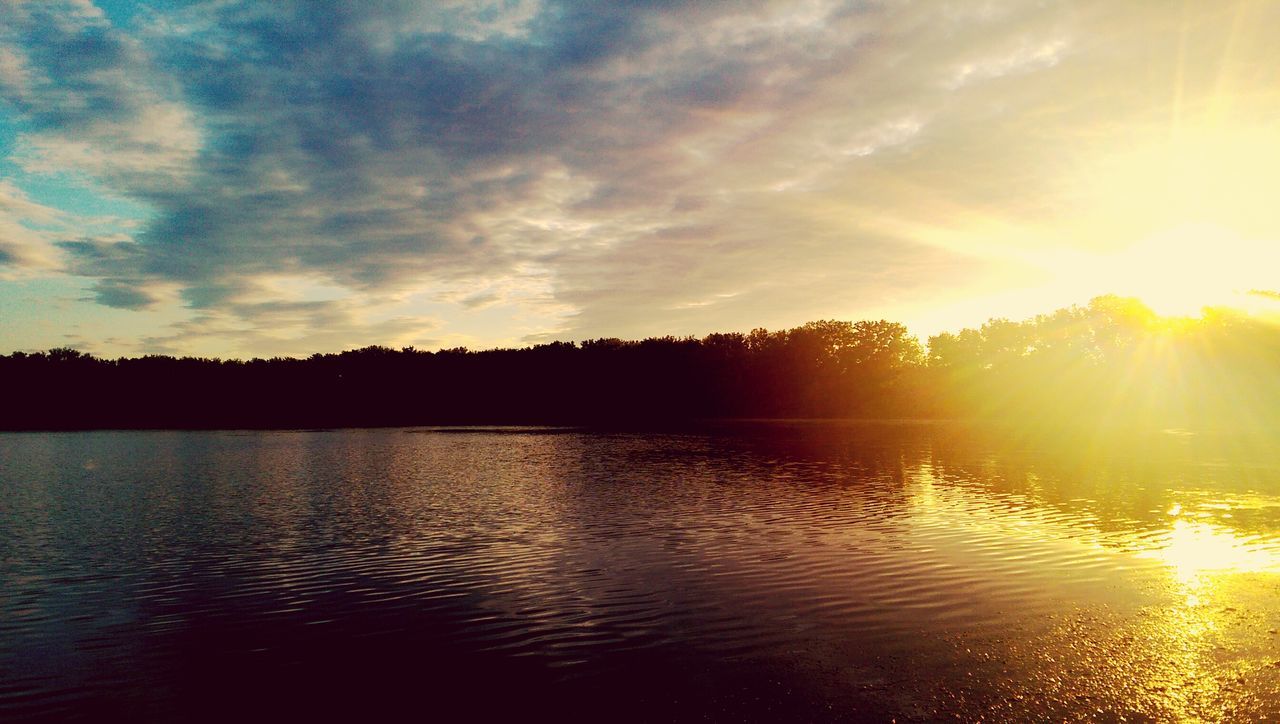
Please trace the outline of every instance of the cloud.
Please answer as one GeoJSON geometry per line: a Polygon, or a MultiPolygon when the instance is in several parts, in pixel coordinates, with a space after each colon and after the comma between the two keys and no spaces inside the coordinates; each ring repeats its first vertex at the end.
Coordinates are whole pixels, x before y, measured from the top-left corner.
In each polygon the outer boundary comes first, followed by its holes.
{"type": "MultiPolygon", "coordinates": [[[[191,321],[149,343],[170,348],[222,339],[240,349],[292,349],[297,345],[418,334],[414,323],[366,317],[378,299],[417,296],[466,313],[516,305],[541,322],[537,335],[628,335],[791,323],[863,309],[981,277],[983,265],[1009,248],[949,242],[934,226],[980,225],[997,212],[1007,225],[1069,213],[1044,166],[1104,109],[1119,119],[1144,110],[1138,100],[1081,82],[1098,75],[1097,47],[1136,31],[1168,33],[1173,22],[1106,3],[1046,7],[1016,0],[943,6],[892,2],[585,2],[530,0],[454,3],[224,0],[149,11],[121,29],[86,1],[0,4],[0,82],[23,125],[16,160],[31,175],[73,171],[151,210],[143,226],[122,239],[68,233],[56,248],[72,273],[97,280],[95,300],[110,307],[139,308],[171,299],[191,310],[191,321]],[[341,299],[299,300],[268,282],[284,275],[332,288],[341,299]]],[[[10,260],[39,247],[30,239],[0,247],[10,260]]],[[[1136,72],[1114,74],[1125,93],[1136,72]]]]}
{"type": "Polygon", "coordinates": [[[141,351],[154,354],[189,354],[193,352],[216,356],[307,356],[318,351],[333,351],[373,345],[435,347],[440,326],[438,320],[416,316],[373,318],[358,306],[340,301],[236,303],[224,308],[206,310],[190,319],[173,325],[168,333],[144,338],[137,348],[141,351]]]}
{"type": "Polygon", "coordinates": [[[135,310],[149,307],[154,304],[155,298],[135,284],[113,280],[105,280],[95,285],[93,299],[102,305],[115,308],[135,310]]]}
{"type": "Polygon", "coordinates": [[[57,209],[37,203],[31,200],[27,194],[19,188],[10,180],[0,180],[0,213],[32,223],[41,224],[48,224],[57,220],[63,216],[57,209]]]}
{"type": "Polygon", "coordinates": [[[27,275],[55,269],[60,265],[59,256],[49,232],[43,229],[65,220],[65,215],[56,209],[36,202],[9,180],[0,180],[0,278],[11,278],[17,275],[27,275]]]}
{"type": "Polygon", "coordinates": [[[0,48],[0,89],[4,90],[6,95],[24,93],[29,83],[29,72],[26,66],[25,58],[12,48],[0,48]]]}
{"type": "Polygon", "coordinates": [[[15,158],[21,167],[32,173],[72,172],[87,175],[123,193],[141,195],[152,189],[170,188],[184,177],[200,148],[200,137],[193,114],[178,99],[180,91],[171,78],[156,68],[149,50],[138,40],[115,29],[91,2],[53,2],[41,3],[4,3],[0,8],[0,80],[7,99],[27,127],[15,158]]]}

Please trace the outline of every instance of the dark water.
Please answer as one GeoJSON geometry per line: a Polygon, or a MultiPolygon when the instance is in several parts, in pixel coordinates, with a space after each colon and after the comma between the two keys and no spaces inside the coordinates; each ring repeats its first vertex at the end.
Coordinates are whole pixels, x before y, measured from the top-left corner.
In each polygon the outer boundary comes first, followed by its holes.
{"type": "Polygon", "coordinates": [[[417,719],[550,715],[579,720],[974,719],[1275,719],[1280,714],[1280,454],[1268,438],[1167,433],[1123,437],[1099,434],[1029,440],[944,426],[762,423],[662,434],[593,433],[557,430],[233,432],[114,432],[0,435],[0,720],[130,717],[154,721],[411,715],[417,719]]]}

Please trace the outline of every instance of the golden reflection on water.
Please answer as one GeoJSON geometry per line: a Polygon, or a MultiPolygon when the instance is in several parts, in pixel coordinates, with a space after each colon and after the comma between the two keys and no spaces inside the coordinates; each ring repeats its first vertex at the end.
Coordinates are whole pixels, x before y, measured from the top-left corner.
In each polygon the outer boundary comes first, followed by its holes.
{"type": "MultiPolygon", "coordinates": [[[[1056,622],[1026,645],[1012,637],[992,640],[995,657],[1004,659],[1013,690],[1032,682],[1040,697],[1025,708],[1016,700],[990,712],[997,718],[1037,717],[1053,711],[1093,711],[1098,717],[1147,720],[1214,721],[1252,718],[1262,712],[1280,714],[1280,620],[1275,603],[1280,593],[1280,537],[1274,527],[1280,496],[1194,485],[1151,486],[1165,503],[1144,513],[1136,503],[1107,509],[1107,501],[1093,500],[1086,482],[1075,489],[1058,477],[1057,488],[1046,495],[1051,479],[1024,469],[995,483],[973,485],[984,476],[959,476],[925,463],[914,474],[907,499],[918,531],[927,536],[943,531],[964,531],[963,540],[979,543],[979,552],[954,549],[954,556],[987,557],[994,573],[1037,578],[1052,576],[1091,578],[1092,587],[1056,587],[1059,608],[1047,616],[1056,622]]],[[[1112,481],[1104,493],[1122,497],[1125,481],[1112,481]]]]}
{"type": "MultiPolygon", "coordinates": [[[[1142,552],[1138,555],[1158,560],[1169,568],[1175,580],[1187,589],[1189,604],[1204,589],[1211,586],[1214,577],[1232,573],[1251,572],[1280,572],[1280,552],[1254,537],[1246,537],[1225,526],[1216,523],[1177,517],[1158,546],[1142,552]]],[[[1177,515],[1182,511],[1179,506],[1170,513],[1177,515]]]]}
{"type": "MultiPolygon", "coordinates": [[[[1258,696],[1260,688],[1247,685],[1262,673],[1273,679],[1275,645],[1257,645],[1276,635],[1274,627],[1264,632],[1256,617],[1257,599],[1246,595],[1250,590],[1255,595],[1280,573],[1280,552],[1272,539],[1257,535],[1244,535],[1228,526],[1207,519],[1215,513],[1230,519],[1232,506],[1221,502],[1210,502],[1190,511],[1176,503],[1168,512],[1173,521],[1158,545],[1138,554],[1163,564],[1169,572],[1173,602],[1146,619],[1145,631],[1152,641],[1162,644],[1167,658],[1164,666],[1147,668],[1149,689],[1162,692],[1179,718],[1224,719],[1247,698],[1258,696]]],[[[1235,500],[1244,507],[1269,507],[1274,501],[1258,496],[1252,500],[1235,500]]]]}

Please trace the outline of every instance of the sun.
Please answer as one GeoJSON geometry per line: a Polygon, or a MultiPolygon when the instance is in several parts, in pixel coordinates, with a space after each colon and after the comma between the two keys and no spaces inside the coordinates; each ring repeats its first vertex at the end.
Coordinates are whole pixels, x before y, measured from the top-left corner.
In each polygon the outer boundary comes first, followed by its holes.
{"type": "Polygon", "coordinates": [[[1207,117],[1182,119],[1174,126],[1156,120],[1118,141],[1079,144],[1061,149],[1061,171],[1049,182],[1059,203],[1025,217],[951,207],[944,223],[908,222],[887,229],[941,248],[988,261],[992,270],[981,286],[975,282],[967,299],[921,316],[920,327],[946,330],[994,315],[1019,319],[1107,294],[1138,298],[1164,317],[1199,317],[1206,307],[1224,307],[1276,316],[1280,300],[1250,293],[1280,291],[1280,222],[1273,191],[1280,182],[1280,137],[1272,125],[1207,117]]]}
{"type": "Polygon", "coordinates": [[[1198,316],[1205,307],[1239,307],[1247,303],[1248,292],[1267,283],[1262,277],[1267,269],[1280,269],[1280,251],[1275,243],[1250,241],[1223,227],[1204,223],[1179,225],[1148,237],[1101,260],[1108,268],[1105,273],[1117,290],[1139,298],[1161,316],[1198,316]]]}
{"type": "Polygon", "coordinates": [[[1134,148],[1113,148],[1094,163],[1088,164],[1070,182],[1084,200],[1071,230],[1077,239],[1103,239],[1079,268],[1057,269],[1084,284],[1108,286],[1115,293],[1138,297],[1162,315],[1195,316],[1206,306],[1242,306],[1250,289],[1275,289],[1275,270],[1280,269],[1280,221],[1271,192],[1280,176],[1280,141],[1271,127],[1205,121],[1162,131],[1153,127],[1134,148]]]}

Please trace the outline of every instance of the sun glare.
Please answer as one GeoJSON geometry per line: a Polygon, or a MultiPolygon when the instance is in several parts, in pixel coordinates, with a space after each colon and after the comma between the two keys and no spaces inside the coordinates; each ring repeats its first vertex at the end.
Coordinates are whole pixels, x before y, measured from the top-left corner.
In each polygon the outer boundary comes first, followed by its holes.
{"type": "Polygon", "coordinates": [[[1078,285],[1106,288],[1115,293],[1139,298],[1164,316],[1198,316],[1204,306],[1247,307],[1249,290],[1275,287],[1275,270],[1280,268],[1280,231],[1271,195],[1280,165],[1280,141],[1271,129],[1219,122],[1185,123],[1163,132],[1153,128],[1146,136],[1152,140],[1129,149],[1115,149],[1098,154],[1104,160],[1084,165],[1070,183],[1082,203],[1078,218],[1070,225],[1073,239],[1099,239],[1095,253],[1085,255],[1080,264],[1050,270],[1055,276],[1069,276],[1078,285]]]}
{"type": "Polygon", "coordinates": [[[1242,537],[1230,529],[1211,523],[1180,518],[1174,522],[1161,546],[1141,555],[1160,561],[1168,566],[1178,580],[1186,584],[1198,582],[1206,575],[1251,572],[1280,571],[1280,558],[1274,549],[1261,546],[1242,537]]]}
{"type": "Polygon", "coordinates": [[[1139,298],[1156,312],[1164,316],[1198,316],[1205,306],[1243,307],[1246,303],[1249,290],[1265,286],[1265,280],[1257,278],[1264,269],[1280,269],[1280,251],[1272,244],[1247,241],[1227,229],[1209,224],[1185,224],[1153,235],[1104,259],[1113,287],[1139,298]]]}

